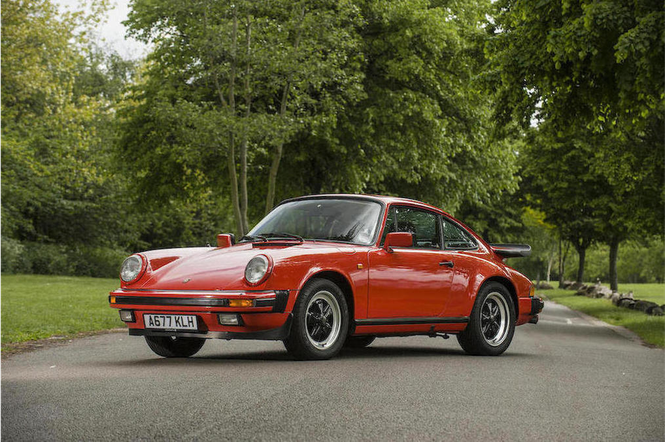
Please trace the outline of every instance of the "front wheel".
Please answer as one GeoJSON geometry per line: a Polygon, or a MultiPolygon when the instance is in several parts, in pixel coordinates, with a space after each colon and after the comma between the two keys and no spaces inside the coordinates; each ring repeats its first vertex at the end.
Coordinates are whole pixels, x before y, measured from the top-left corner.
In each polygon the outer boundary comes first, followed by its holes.
{"type": "Polygon", "coordinates": [[[290,335],[284,342],[286,349],[294,356],[299,359],[312,360],[319,360],[328,359],[336,355],[340,350],[345,341],[348,330],[348,310],[346,301],[340,288],[330,280],[324,279],[314,279],[307,284],[298,297],[293,312],[293,324],[290,335]]]}
{"type": "Polygon", "coordinates": [[[492,282],[482,287],[476,299],[469,322],[465,330],[457,335],[458,341],[465,352],[474,355],[496,356],[502,354],[509,346],[513,338],[515,326],[515,308],[510,294],[503,284],[492,282]]]}
{"type": "Polygon", "coordinates": [[[148,345],[153,352],[160,356],[168,358],[181,357],[189,357],[194,355],[201,349],[205,342],[205,339],[199,338],[160,336],[145,336],[145,339],[148,345]]]}

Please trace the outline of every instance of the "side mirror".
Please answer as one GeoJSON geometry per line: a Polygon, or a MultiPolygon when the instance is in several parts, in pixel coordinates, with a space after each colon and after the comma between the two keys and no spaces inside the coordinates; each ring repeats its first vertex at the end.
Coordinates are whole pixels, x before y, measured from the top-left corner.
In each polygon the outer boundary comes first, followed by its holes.
{"type": "Polygon", "coordinates": [[[413,237],[411,233],[407,232],[392,232],[387,234],[385,240],[383,248],[389,253],[394,253],[393,247],[413,247],[413,237]]]}
{"type": "Polygon", "coordinates": [[[218,234],[217,237],[217,247],[220,248],[226,248],[231,246],[235,244],[235,238],[233,234],[218,234]]]}

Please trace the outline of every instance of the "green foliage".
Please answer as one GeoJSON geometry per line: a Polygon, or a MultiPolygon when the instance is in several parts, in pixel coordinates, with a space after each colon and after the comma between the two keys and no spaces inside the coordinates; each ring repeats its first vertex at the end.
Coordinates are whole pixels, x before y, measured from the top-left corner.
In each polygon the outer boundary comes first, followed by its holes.
{"type": "Polygon", "coordinates": [[[357,46],[353,25],[357,18],[357,10],[351,2],[326,1],[313,3],[287,1],[257,2],[200,2],[196,3],[135,1],[129,20],[130,28],[137,37],[153,42],[155,46],[145,70],[143,82],[137,85],[123,115],[120,149],[123,160],[136,174],[142,189],[152,188],[155,197],[176,195],[184,199],[197,192],[230,192],[232,198],[223,200],[235,214],[238,233],[246,230],[247,187],[255,206],[264,195],[254,191],[255,185],[263,191],[272,192],[284,144],[293,139],[294,134],[327,119],[332,122],[345,101],[357,93],[359,80],[357,46]],[[263,164],[256,164],[256,158],[264,160],[263,164]]]}
{"type": "Polygon", "coordinates": [[[110,278],[117,277],[120,265],[127,255],[125,250],[106,247],[83,245],[50,244],[35,242],[27,242],[21,243],[9,238],[2,238],[2,270],[3,274],[21,273],[26,274],[46,274],[103,277],[110,278]]]}
{"type": "Polygon", "coordinates": [[[3,236],[0,236],[0,273],[12,273],[16,271],[19,260],[23,254],[24,247],[20,242],[14,239],[3,236]]]}
{"type": "Polygon", "coordinates": [[[297,156],[285,160],[292,164],[283,181],[286,185],[295,182],[311,192],[359,192],[397,194],[427,201],[444,207],[453,214],[465,204],[487,204],[501,192],[514,190],[514,154],[509,143],[491,138],[494,123],[490,120],[491,98],[481,89],[478,76],[484,62],[481,49],[484,35],[481,25],[488,5],[483,2],[458,2],[451,4],[433,1],[406,1],[402,2],[358,2],[365,22],[358,30],[362,40],[364,98],[348,105],[346,113],[337,119],[337,130],[303,135],[297,156]],[[300,170],[315,170],[313,175],[298,176],[300,170]]]}
{"type": "Polygon", "coordinates": [[[665,75],[663,40],[665,32],[665,12],[661,1],[647,0],[629,4],[620,0],[572,1],[553,0],[536,2],[519,0],[501,0],[496,2],[495,30],[487,50],[501,69],[500,76],[504,85],[513,85],[503,89],[501,97],[507,111],[514,110],[517,118],[527,126],[533,116],[543,119],[574,115],[601,130],[609,124],[623,124],[625,130],[633,126],[642,127],[655,114],[662,114],[663,108],[662,80],[665,75]]]}
{"type": "Polygon", "coordinates": [[[499,88],[497,114],[503,122],[517,119],[524,129],[537,122],[537,129],[527,129],[532,134],[523,158],[525,173],[530,177],[524,189],[528,202],[546,213],[548,221],[556,226],[561,236],[574,244],[581,257],[577,280],[583,277],[585,249],[595,241],[603,241],[616,247],[632,234],[659,234],[664,230],[662,214],[665,209],[663,130],[665,126],[665,103],[662,82],[665,72],[663,41],[665,37],[665,13],[660,2],[649,0],[630,6],[618,0],[576,1],[540,1],[500,0],[495,5],[497,12],[486,49],[492,60],[492,77],[499,88]]]}
{"type": "Polygon", "coordinates": [[[136,242],[136,226],[128,215],[124,176],[115,173],[111,148],[113,137],[114,100],[118,99],[125,84],[132,78],[133,66],[114,54],[106,54],[88,42],[80,31],[89,28],[104,13],[105,3],[99,3],[90,17],[80,13],[57,14],[57,8],[47,1],[3,1],[2,76],[2,224],[3,272],[43,273],[115,276],[123,253],[116,251],[136,242]]]}
{"type": "MultiPolygon", "coordinates": [[[[491,98],[480,89],[477,76],[483,65],[482,43],[485,34],[481,26],[488,4],[468,1],[452,5],[431,1],[409,1],[400,3],[350,2],[307,4],[303,21],[298,18],[300,3],[288,2],[287,7],[276,1],[262,6],[239,3],[196,4],[194,16],[206,17],[207,23],[191,23],[192,5],[188,5],[186,15],[179,5],[137,2],[129,23],[139,37],[154,39],[157,47],[123,114],[121,151],[126,164],[134,169],[142,195],[187,198],[196,193],[233,193],[233,179],[225,170],[232,139],[248,138],[249,218],[256,220],[263,210],[252,210],[269,190],[269,184],[276,145],[284,144],[276,196],[283,198],[306,193],[335,192],[391,193],[421,199],[444,206],[453,213],[464,205],[490,203],[501,191],[514,191],[514,154],[511,143],[490,138],[494,128],[490,118],[491,98]],[[236,15],[239,23],[237,42],[245,41],[249,22],[252,41],[261,41],[270,51],[252,46],[250,56],[240,44],[233,59],[233,19],[236,15]],[[291,79],[286,114],[279,113],[285,79],[291,79]],[[244,80],[250,81],[251,113],[246,113],[244,80]],[[235,89],[231,93],[229,79],[235,64],[235,89]],[[302,32],[300,43],[293,56],[294,40],[302,32]],[[230,111],[231,94],[237,108],[230,111]]],[[[242,161],[234,160],[234,169],[242,171],[242,161]]]]}
{"type": "MultiPolygon", "coordinates": [[[[665,281],[665,244],[660,236],[639,240],[629,240],[620,245],[617,266],[619,270],[619,289],[623,290],[623,284],[630,283],[660,283],[665,281]]],[[[589,248],[586,258],[586,281],[595,281],[599,279],[606,285],[610,279],[608,268],[609,246],[602,244],[598,244],[589,248]]],[[[568,270],[565,275],[565,279],[573,280],[575,276],[573,270],[577,263],[577,256],[572,256],[569,262],[568,270]]]]}

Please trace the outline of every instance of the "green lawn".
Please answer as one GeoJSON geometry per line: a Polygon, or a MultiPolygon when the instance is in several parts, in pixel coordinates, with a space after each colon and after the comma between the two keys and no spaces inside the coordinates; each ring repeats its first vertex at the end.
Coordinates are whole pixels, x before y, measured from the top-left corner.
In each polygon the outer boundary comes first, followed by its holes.
{"type": "Polygon", "coordinates": [[[119,286],[119,280],[82,277],[48,276],[43,275],[2,275],[1,279],[2,325],[2,345],[12,343],[45,338],[57,335],[71,335],[76,333],[116,328],[123,325],[116,310],[108,307],[108,293],[119,286]]]}
{"type": "MultiPolygon", "coordinates": [[[[614,306],[609,300],[589,298],[585,296],[574,296],[575,291],[556,289],[555,290],[537,291],[553,301],[590,315],[610,324],[624,327],[636,333],[646,342],[661,347],[665,347],[665,316],[656,317],[647,315],[641,312],[614,306]]],[[[619,290],[625,292],[632,290],[636,299],[650,300],[659,304],[665,304],[664,284],[626,284],[619,286],[619,290]]]]}

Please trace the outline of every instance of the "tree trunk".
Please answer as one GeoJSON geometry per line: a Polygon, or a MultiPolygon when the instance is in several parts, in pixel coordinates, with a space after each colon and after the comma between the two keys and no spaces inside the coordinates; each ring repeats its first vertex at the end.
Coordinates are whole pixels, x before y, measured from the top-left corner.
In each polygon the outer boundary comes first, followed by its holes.
{"type": "Polygon", "coordinates": [[[227,164],[230,181],[231,197],[235,221],[236,223],[236,234],[241,238],[245,233],[242,228],[242,221],[239,203],[238,188],[235,157],[235,144],[234,135],[231,133],[229,137],[229,150],[227,158],[227,164]]]}
{"type": "Polygon", "coordinates": [[[564,282],[564,267],[562,249],[562,243],[563,241],[560,237],[559,240],[558,246],[559,252],[559,264],[558,268],[559,272],[559,289],[563,288],[564,282]]]}
{"type": "Polygon", "coordinates": [[[586,247],[576,247],[579,257],[579,261],[577,274],[576,281],[582,283],[584,278],[584,271],[585,261],[586,247]]]}
{"type": "MultiPolygon", "coordinates": [[[[235,148],[235,137],[232,128],[229,137],[229,151],[227,159],[228,170],[231,183],[231,195],[232,203],[236,225],[236,233],[241,238],[246,232],[244,229],[240,204],[236,167],[235,148]]],[[[231,60],[229,81],[228,102],[230,112],[235,118],[235,93],[234,89],[236,76],[237,56],[237,31],[238,27],[237,14],[237,8],[233,8],[232,44],[231,49],[231,60]]]]}
{"type": "Polygon", "coordinates": [[[251,111],[250,71],[251,35],[251,27],[250,16],[248,13],[246,28],[246,54],[247,58],[246,63],[244,87],[245,108],[245,123],[243,131],[243,137],[240,148],[240,202],[241,222],[244,233],[249,232],[249,227],[247,214],[248,206],[247,173],[247,166],[248,124],[251,111]]]}
{"type": "Polygon", "coordinates": [[[610,245],[609,275],[610,279],[610,287],[612,291],[618,291],[618,280],[617,263],[620,240],[616,238],[612,238],[609,245],[610,245]]]}
{"type": "MultiPolygon", "coordinates": [[[[234,215],[236,226],[236,233],[240,238],[246,233],[243,226],[238,189],[238,184],[236,168],[235,147],[235,137],[232,129],[229,138],[229,150],[227,158],[227,164],[231,187],[231,196],[234,215]]],[[[237,48],[237,9],[233,8],[233,15],[231,59],[228,96],[228,104],[231,114],[235,117],[235,94],[234,87],[235,83],[237,59],[236,60],[237,48]]]]}
{"type": "Polygon", "coordinates": [[[549,285],[551,281],[551,272],[557,257],[557,255],[556,244],[550,251],[548,255],[546,281],[549,285]]]}

